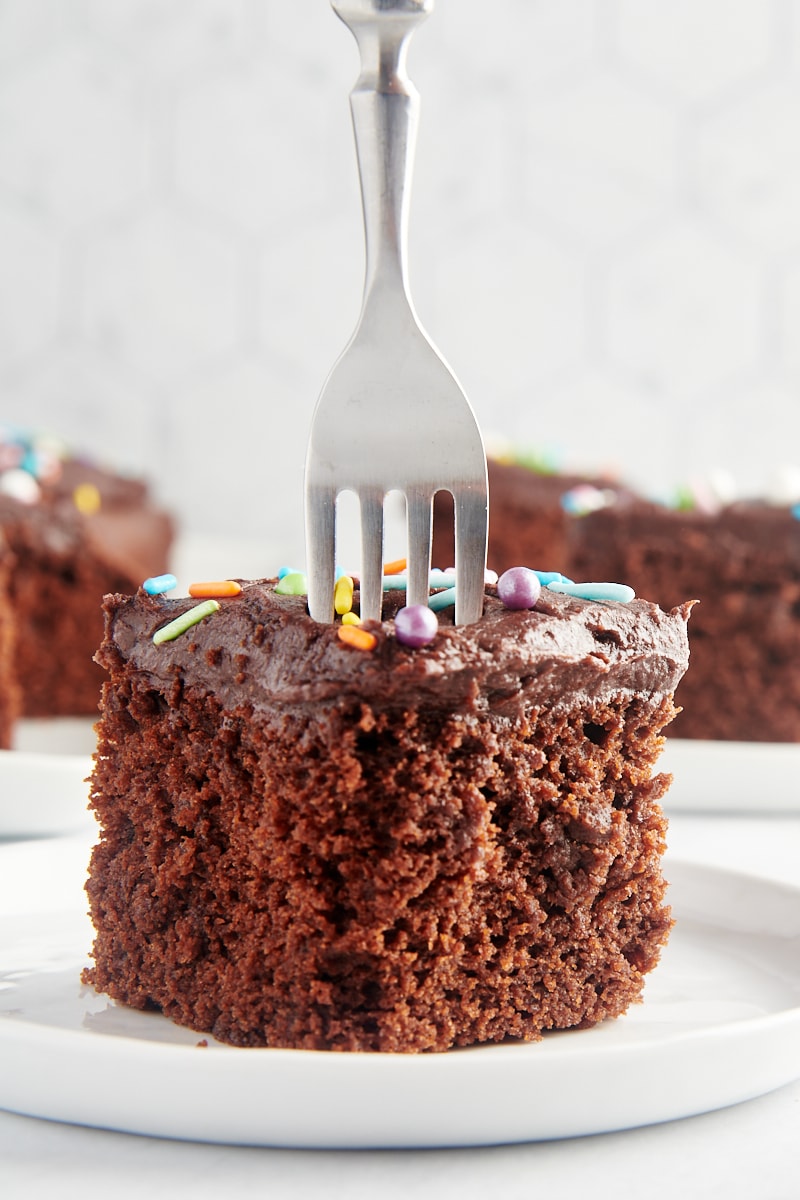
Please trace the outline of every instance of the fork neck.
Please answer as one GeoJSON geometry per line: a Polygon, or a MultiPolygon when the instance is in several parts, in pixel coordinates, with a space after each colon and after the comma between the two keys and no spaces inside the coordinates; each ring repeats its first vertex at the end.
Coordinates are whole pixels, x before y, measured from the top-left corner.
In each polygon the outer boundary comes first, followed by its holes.
{"type": "Polygon", "coordinates": [[[350,97],[362,195],[366,250],[364,309],[395,303],[400,296],[411,306],[407,269],[407,238],[410,189],[419,113],[419,96],[405,71],[409,37],[432,9],[432,0],[332,0],[334,9],[357,39],[362,69],[350,97]]]}

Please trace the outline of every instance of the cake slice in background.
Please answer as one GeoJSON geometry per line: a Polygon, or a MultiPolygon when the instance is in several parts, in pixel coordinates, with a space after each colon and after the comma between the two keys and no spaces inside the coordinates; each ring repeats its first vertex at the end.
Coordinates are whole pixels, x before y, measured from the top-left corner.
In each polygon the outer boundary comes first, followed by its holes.
{"type": "Polygon", "coordinates": [[[102,634],[102,598],[107,592],[131,591],[151,568],[166,569],[173,536],[171,517],[153,503],[144,482],[127,478],[70,454],[51,439],[0,428],[0,526],[13,564],[7,573],[5,602],[10,608],[15,628],[14,672],[21,691],[21,711],[24,716],[97,715],[102,674],[92,659],[102,634]]]}
{"type": "Polygon", "coordinates": [[[92,856],[87,887],[95,929],[94,964],[85,977],[96,989],[137,1008],[157,1008],[177,1022],[237,1045],[389,1052],[429,1051],[513,1038],[537,1041],[545,1030],[584,1027],[620,1014],[638,999],[672,926],[661,867],[666,822],[660,804],[669,778],[654,773],[676,686],[687,666],[687,603],[668,613],[645,601],[605,602],[535,588],[521,600],[487,585],[484,616],[475,624],[454,627],[451,609],[421,609],[427,631],[402,625],[400,592],[387,593],[382,621],[351,625],[360,597],[347,591],[334,624],[312,622],[296,576],[288,583],[241,581],[241,594],[198,602],[147,595],[107,597],[105,638],[97,658],[107,672],[91,796],[102,834],[92,856]]]}
{"type": "MultiPolygon", "coordinates": [[[[689,595],[699,600],[691,625],[692,667],[678,693],[677,704],[683,709],[669,732],[671,737],[749,741],[800,742],[800,512],[792,503],[753,501],[722,503],[710,496],[687,491],[674,506],[652,502],[617,481],[540,472],[516,463],[493,460],[489,464],[490,494],[489,566],[500,572],[520,560],[545,571],[554,568],[575,579],[622,579],[667,610],[689,595]]],[[[447,566],[447,520],[434,533],[434,563],[447,566]]]]}

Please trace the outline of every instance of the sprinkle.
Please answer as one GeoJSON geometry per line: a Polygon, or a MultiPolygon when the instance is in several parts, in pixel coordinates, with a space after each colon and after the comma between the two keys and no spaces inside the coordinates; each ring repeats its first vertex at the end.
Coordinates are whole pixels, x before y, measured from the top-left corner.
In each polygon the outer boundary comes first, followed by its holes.
{"type": "Polygon", "coordinates": [[[284,566],[279,569],[277,576],[278,580],[282,579],[289,574],[293,574],[297,573],[296,568],[288,566],[284,566]]]}
{"type": "Polygon", "coordinates": [[[352,611],[342,614],[342,623],[345,625],[355,626],[361,624],[361,619],[359,615],[352,611]]]}
{"type": "Polygon", "coordinates": [[[616,493],[610,489],[600,489],[592,485],[580,484],[561,495],[561,507],[568,514],[578,516],[586,515],[612,505],[616,499],[616,493]]]}
{"type": "Polygon", "coordinates": [[[152,639],[157,645],[167,641],[173,640],[206,617],[219,610],[220,606],[216,600],[210,599],[190,609],[155,632],[152,639]]]}
{"type": "MultiPolygon", "coordinates": [[[[454,571],[445,572],[438,569],[432,569],[429,574],[428,584],[430,588],[438,588],[455,586],[456,578],[454,571]]],[[[403,590],[407,588],[407,575],[402,573],[397,575],[384,575],[382,582],[383,590],[403,590]]]]}
{"type": "Polygon", "coordinates": [[[195,598],[234,597],[239,595],[242,590],[241,585],[233,580],[224,580],[193,583],[189,586],[188,591],[189,595],[195,598]]]}
{"type": "Polygon", "coordinates": [[[0,493],[10,497],[25,505],[32,505],[37,503],[41,495],[41,490],[35,478],[25,470],[18,467],[4,472],[0,476],[0,493]]]}
{"type": "Polygon", "coordinates": [[[572,584],[573,581],[559,572],[547,572],[534,570],[534,574],[536,575],[543,586],[547,586],[555,582],[559,583],[572,584]]]}
{"type": "Polygon", "coordinates": [[[428,603],[428,607],[435,613],[455,604],[456,600],[456,588],[452,587],[442,591],[438,592],[431,596],[428,603]]]}
{"type": "Polygon", "coordinates": [[[342,624],[337,631],[339,639],[346,644],[360,650],[369,651],[373,650],[377,643],[377,638],[367,630],[351,624],[342,624]]]}
{"type": "Polygon", "coordinates": [[[395,575],[403,573],[407,570],[407,558],[400,558],[402,559],[395,560],[384,565],[383,572],[384,575],[395,575]]]}
{"type": "Polygon", "coordinates": [[[395,616],[395,630],[397,641],[409,647],[418,648],[428,644],[435,638],[439,628],[437,617],[430,607],[423,605],[412,605],[400,609],[395,616]]]}
{"type": "Polygon", "coordinates": [[[163,574],[158,576],[146,579],[141,586],[144,591],[151,596],[160,595],[177,587],[177,578],[172,574],[163,574]]]}
{"type": "Polygon", "coordinates": [[[349,613],[352,609],[354,589],[354,582],[351,576],[344,575],[336,582],[334,593],[334,606],[337,614],[342,615],[349,613]]]}
{"type": "Polygon", "coordinates": [[[536,573],[532,570],[523,566],[509,568],[501,575],[497,585],[499,598],[506,608],[517,610],[533,609],[538,601],[541,590],[541,583],[536,573]]]}
{"type": "Polygon", "coordinates": [[[77,486],[73,492],[73,503],[80,513],[87,516],[93,515],[101,509],[101,495],[97,486],[91,483],[85,482],[77,486]]]}
{"type": "Polygon", "coordinates": [[[563,583],[555,581],[547,585],[549,590],[583,599],[597,601],[611,601],[627,603],[634,599],[635,595],[634,589],[626,585],[614,583],[597,582],[585,583],[563,583]]]}
{"type": "Polygon", "coordinates": [[[800,520],[800,504],[796,504],[791,510],[792,516],[796,519],[800,520]]]}
{"type": "Polygon", "coordinates": [[[276,585],[275,592],[281,595],[306,595],[308,590],[307,585],[307,580],[305,574],[300,572],[290,572],[283,576],[276,585]]]}
{"type": "Polygon", "coordinates": [[[695,497],[690,488],[686,486],[682,486],[677,489],[674,500],[671,506],[679,511],[692,511],[695,507],[695,497]]]}
{"type": "MultiPolygon", "coordinates": [[[[498,573],[492,569],[486,568],[484,572],[484,584],[496,585],[498,581],[498,573]]],[[[446,576],[452,576],[451,583],[455,583],[456,570],[455,566],[449,566],[442,572],[446,576]]]]}

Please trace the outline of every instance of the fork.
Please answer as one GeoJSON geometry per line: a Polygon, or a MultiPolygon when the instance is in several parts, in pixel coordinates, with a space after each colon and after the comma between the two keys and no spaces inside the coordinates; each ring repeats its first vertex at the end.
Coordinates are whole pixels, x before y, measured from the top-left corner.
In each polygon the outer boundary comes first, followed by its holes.
{"type": "Polygon", "coordinates": [[[361,186],[367,262],[362,307],[354,334],[328,376],[314,411],[304,474],[309,613],[316,621],[331,622],[334,615],[336,504],[340,492],[351,491],[358,497],[361,520],[361,620],[381,620],[383,586],[384,497],[392,490],[405,494],[407,518],[407,605],[427,605],[429,598],[433,494],[449,490],[454,499],[455,528],[456,624],[474,623],[482,613],[488,525],[487,460],[479,427],[464,392],[417,319],[409,291],[406,262],[409,192],[420,99],[405,70],[408,39],[433,8],[433,0],[331,0],[334,11],[357,38],[362,70],[350,97],[361,186]]]}

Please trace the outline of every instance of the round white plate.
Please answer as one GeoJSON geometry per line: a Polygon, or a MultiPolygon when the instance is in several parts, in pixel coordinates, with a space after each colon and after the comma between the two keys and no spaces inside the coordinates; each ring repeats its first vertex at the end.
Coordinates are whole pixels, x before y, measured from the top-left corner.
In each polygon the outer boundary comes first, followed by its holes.
{"type": "Polygon", "coordinates": [[[756,1097],[800,1076],[800,891],[758,878],[671,862],[672,902],[677,924],[659,967],[649,978],[644,1001],[625,1016],[589,1030],[551,1034],[538,1044],[508,1044],[417,1056],[236,1049],[178,1027],[161,1016],[130,1011],[79,985],[79,976],[91,935],[83,917],[33,915],[0,923],[0,1107],[28,1115],[155,1136],[229,1143],[300,1147],[410,1147],[496,1144],[598,1133],[689,1116],[756,1097]]]}
{"type": "Polygon", "coordinates": [[[673,782],[664,800],[665,811],[772,812],[800,812],[800,743],[748,743],[669,738],[656,769],[673,774],[673,782]]]}
{"type": "Polygon", "coordinates": [[[0,752],[0,839],[64,834],[88,827],[91,821],[87,808],[89,790],[87,780],[92,768],[91,758],[95,743],[92,718],[55,718],[20,721],[15,732],[15,749],[0,752]]]}

